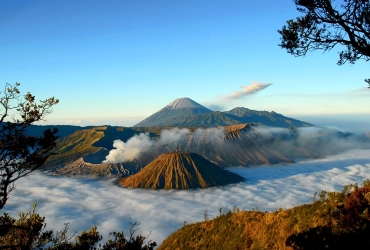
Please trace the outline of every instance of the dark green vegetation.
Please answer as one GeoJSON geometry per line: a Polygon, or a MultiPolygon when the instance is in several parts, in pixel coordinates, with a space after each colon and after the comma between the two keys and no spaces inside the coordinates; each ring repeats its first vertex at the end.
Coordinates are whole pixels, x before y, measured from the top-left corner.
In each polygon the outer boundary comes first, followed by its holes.
{"type": "Polygon", "coordinates": [[[41,217],[39,214],[35,213],[35,205],[33,211],[26,213],[20,213],[19,218],[15,219],[11,217],[6,213],[0,217],[0,225],[2,225],[0,229],[0,249],[17,250],[43,249],[54,250],[153,250],[156,246],[156,242],[146,241],[148,237],[136,234],[138,223],[131,222],[130,235],[126,239],[123,232],[115,232],[111,233],[112,238],[107,240],[103,245],[102,241],[103,237],[98,233],[96,225],[87,231],[83,231],[78,235],[68,233],[68,222],[61,231],[44,230],[46,225],[45,221],[45,217],[41,217]]]}
{"type": "Polygon", "coordinates": [[[163,189],[181,189],[204,188],[215,186],[221,186],[242,181],[245,179],[233,173],[227,171],[218,166],[199,155],[194,153],[187,153],[173,152],[162,154],[136,174],[132,175],[121,180],[120,184],[125,187],[140,188],[163,189]]]}
{"type": "Polygon", "coordinates": [[[47,129],[43,131],[41,135],[28,135],[26,131],[33,123],[44,119],[46,115],[51,114],[53,106],[57,104],[59,100],[53,97],[48,99],[37,102],[32,94],[28,93],[22,96],[18,88],[20,84],[16,82],[14,85],[6,84],[3,92],[0,92],[0,185],[0,209],[2,209],[8,200],[10,194],[15,187],[15,182],[31,173],[42,166],[51,154],[51,150],[55,147],[57,138],[58,129],[47,129]]]}
{"type": "Polygon", "coordinates": [[[274,112],[250,110],[246,108],[235,108],[229,111],[224,112],[216,111],[214,112],[188,98],[181,98],[174,101],[165,107],[134,126],[135,127],[145,127],[168,126],[187,127],[191,126],[206,127],[228,126],[233,125],[247,123],[264,124],[262,125],[277,127],[282,127],[286,128],[291,126],[302,127],[312,126],[314,125],[284,116],[274,112]],[[183,105],[175,105],[172,103],[180,103],[183,105]]]}
{"type": "MultiPolygon", "coordinates": [[[[282,30],[277,31],[281,34],[281,47],[287,50],[287,52],[295,56],[305,56],[308,51],[320,50],[329,51],[338,45],[346,48],[339,52],[338,66],[347,63],[353,64],[358,60],[362,59],[366,61],[370,60],[370,0],[348,0],[344,1],[322,0],[293,0],[297,7],[297,10],[304,15],[299,17],[294,20],[287,21],[287,25],[283,26],[282,30]]],[[[365,80],[370,86],[370,78],[365,80]]]]}
{"type": "Polygon", "coordinates": [[[345,186],[342,192],[321,192],[316,200],[312,203],[299,206],[286,210],[280,209],[275,212],[241,211],[234,209],[211,220],[187,225],[174,233],[160,246],[159,250],[194,249],[266,249],[369,249],[370,238],[368,236],[370,232],[370,181],[365,181],[362,187],[355,185],[345,186]]]}

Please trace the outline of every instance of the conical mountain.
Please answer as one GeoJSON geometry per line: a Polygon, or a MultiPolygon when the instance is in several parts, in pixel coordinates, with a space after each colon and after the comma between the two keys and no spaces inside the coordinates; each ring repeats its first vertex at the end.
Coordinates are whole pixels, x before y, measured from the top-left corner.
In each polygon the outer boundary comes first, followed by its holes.
{"type": "Polygon", "coordinates": [[[174,123],[178,123],[178,121],[183,121],[191,117],[201,114],[208,114],[214,112],[189,98],[178,98],[157,112],[135,125],[133,127],[143,127],[166,126],[173,126],[174,123]]]}
{"type": "Polygon", "coordinates": [[[220,186],[239,182],[245,179],[218,166],[203,157],[195,153],[187,153],[173,152],[162,154],[136,174],[125,178],[120,181],[120,184],[125,187],[157,189],[181,189],[204,188],[215,186],[220,186]]]}
{"type": "Polygon", "coordinates": [[[289,127],[293,126],[298,127],[314,126],[311,124],[284,116],[273,111],[258,111],[240,107],[227,111],[222,112],[218,111],[213,112],[213,111],[188,98],[178,98],[160,110],[134,126],[135,127],[156,127],[173,126],[182,127],[197,126],[206,127],[227,126],[248,123],[261,124],[274,127],[289,127]]]}

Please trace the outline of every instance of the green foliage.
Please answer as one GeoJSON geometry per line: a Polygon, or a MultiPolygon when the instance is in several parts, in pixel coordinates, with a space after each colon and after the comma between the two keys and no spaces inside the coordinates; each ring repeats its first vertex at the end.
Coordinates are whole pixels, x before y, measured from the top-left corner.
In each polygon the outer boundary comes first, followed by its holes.
{"type": "MultiPolygon", "coordinates": [[[[287,52],[295,56],[305,56],[308,51],[320,50],[329,51],[339,44],[345,48],[339,54],[338,65],[342,65],[347,62],[354,64],[358,59],[370,60],[370,0],[350,0],[340,1],[340,4],[333,0],[293,0],[297,7],[297,10],[304,15],[293,20],[288,20],[281,30],[277,31],[281,34],[281,47],[287,50],[287,52]]],[[[369,78],[364,81],[370,84],[369,78]]]]}
{"type": "Polygon", "coordinates": [[[6,213],[0,217],[0,249],[37,249],[48,242],[51,235],[52,235],[52,231],[43,231],[46,225],[45,221],[45,217],[41,217],[39,214],[35,213],[36,204],[31,212],[23,213],[19,213],[19,219],[17,220],[11,217],[6,213]]]}
{"type": "Polygon", "coordinates": [[[0,210],[4,207],[17,180],[28,175],[32,172],[41,167],[42,165],[52,153],[51,150],[55,147],[57,138],[56,134],[59,130],[55,129],[48,129],[44,130],[42,135],[38,136],[32,136],[27,134],[27,130],[33,123],[44,119],[46,115],[51,114],[53,106],[57,104],[59,100],[53,97],[45,100],[36,101],[34,96],[28,92],[26,95],[22,96],[18,88],[20,84],[16,82],[14,85],[6,84],[5,89],[0,97],[0,190],[0,210]]]}
{"type": "Polygon", "coordinates": [[[136,235],[138,223],[136,222],[132,222],[130,221],[131,226],[130,231],[130,235],[128,239],[125,238],[123,233],[121,232],[114,232],[110,234],[115,238],[109,240],[102,246],[102,250],[152,250],[157,246],[156,242],[148,241],[147,245],[145,242],[148,237],[147,237],[140,235],[136,235]]]}
{"type": "Polygon", "coordinates": [[[124,232],[114,232],[110,234],[114,238],[109,240],[104,244],[101,243],[102,237],[97,230],[96,225],[87,231],[83,231],[78,235],[68,235],[68,223],[65,224],[63,229],[55,233],[51,230],[45,230],[46,225],[45,218],[35,212],[36,204],[31,212],[20,213],[17,220],[13,218],[6,213],[0,217],[0,249],[28,250],[32,249],[59,250],[153,250],[156,246],[156,242],[148,241],[146,244],[147,236],[137,235],[137,227],[139,224],[130,222],[131,226],[129,239],[125,238],[124,232]]]}

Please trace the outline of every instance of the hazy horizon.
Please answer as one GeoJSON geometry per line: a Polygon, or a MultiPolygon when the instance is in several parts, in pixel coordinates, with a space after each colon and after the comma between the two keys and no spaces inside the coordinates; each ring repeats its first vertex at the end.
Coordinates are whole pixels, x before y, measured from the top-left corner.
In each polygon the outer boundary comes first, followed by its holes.
{"type": "MultiPolygon", "coordinates": [[[[304,115],[294,114],[290,115],[282,114],[283,115],[295,119],[310,123],[316,126],[321,127],[331,128],[339,130],[343,132],[348,132],[359,133],[370,132],[370,114],[318,114],[304,115]]],[[[86,126],[98,126],[103,125],[118,126],[131,127],[138,123],[147,118],[148,117],[138,117],[134,118],[127,119],[119,118],[114,118],[102,120],[81,120],[77,123],[75,122],[67,123],[64,121],[50,121],[48,120],[36,123],[35,125],[72,125],[85,127],[86,126]]]]}
{"type": "Polygon", "coordinates": [[[309,115],[369,113],[370,90],[364,80],[368,75],[368,62],[361,60],[352,65],[337,66],[339,46],[324,54],[318,51],[300,58],[294,57],[278,46],[281,37],[278,32],[288,20],[301,15],[296,9],[293,0],[271,1],[267,0],[201,1],[192,0],[171,2],[162,0],[122,1],[115,0],[107,2],[93,0],[37,1],[18,0],[14,1],[2,1],[0,5],[0,29],[4,38],[0,42],[0,80],[1,84],[20,82],[21,94],[31,92],[39,100],[54,96],[61,101],[46,119],[53,123],[81,125],[105,124],[130,126],[159,110],[176,98],[188,97],[206,106],[226,110],[236,107],[244,107],[255,110],[275,111],[289,117],[294,114],[309,115]]]}

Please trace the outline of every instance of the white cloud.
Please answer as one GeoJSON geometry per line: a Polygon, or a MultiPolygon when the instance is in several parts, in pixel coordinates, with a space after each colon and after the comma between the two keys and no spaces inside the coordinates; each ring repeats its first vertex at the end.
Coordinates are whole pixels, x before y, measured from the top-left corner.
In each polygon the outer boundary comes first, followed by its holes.
{"type": "Polygon", "coordinates": [[[266,88],[271,85],[273,84],[271,83],[264,83],[251,81],[251,85],[249,86],[242,86],[242,91],[235,91],[231,94],[223,97],[223,99],[234,100],[239,99],[244,97],[255,93],[266,88]]]}
{"type": "Polygon", "coordinates": [[[364,180],[370,178],[370,150],[357,150],[313,161],[306,161],[294,164],[256,167],[250,168],[233,168],[229,170],[246,178],[246,182],[222,187],[196,190],[167,191],[163,190],[127,189],[115,185],[115,179],[53,177],[37,172],[20,180],[16,189],[12,194],[3,212],[7,212],[16,217],[19,212],[31,209],[33,202],[37,202],[37,212],[46,217],[47,229],[61,229],[64,222],[69,221],[71,232],[89,229],[92,225],[96,225],[106,240],[110,231],[123,231],[128,232],[130,218],[141,223],[139,232],[146,234],[152,231],[150,238],[160,244],[166,237],[183,225],[185,220],[189,223],[203,220],[203,213],[206,208],[210,217],[216,216],[220,207],[226,212],[236,206],[242,209],[252,209],[257,207],[262,211],[273,211],[279,208],[289,208],[299,204],[311,202],[313,193],[323,190],[341,190],[342,186],[351,183],[360,183],[364,180]]]}

